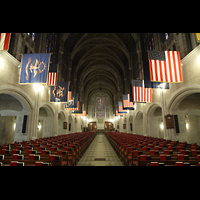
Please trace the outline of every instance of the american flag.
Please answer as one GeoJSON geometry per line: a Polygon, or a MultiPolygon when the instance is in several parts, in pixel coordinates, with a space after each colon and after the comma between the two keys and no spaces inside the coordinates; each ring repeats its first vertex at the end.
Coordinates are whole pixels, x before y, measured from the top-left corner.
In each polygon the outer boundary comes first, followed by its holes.
{"type": "MultiPolygon", "coordinates": [[[[117,116],[121,115],[125,115],[126,112],[121,112],[119,111],[119,107],[120,106],[116,106],[116,111],[115,115],[117,116]]],[[[119,101],[118,104],[119,105],[119,101]]]]}
{"type": "Polygon", "coordinates": [[[0,50],[8,50],[9,45],[10,37],[11,34],[9,33],[0,33],[0,50]]]}
{"type": "Polygon", "coordinates": [[[83,114],[83,116],[86,116],[86,105],[84,105],[83,114]]]}
{"type": "Polygon", "coordinates": [[[174,82],[174,83],[178,82],[182,82],[182,73],[180,57],[180,53],[177,51],[149,51],[149,57],[150,71],[150,75],[151,81],[158,82],[174,82]]]}
{"type": "Polygon", "coordinates": [[[116,110],[116,114],[115,112],[116,116],[121,115],[125,115],[125,113],[121,113],[117,111],[119,110],[116,110]]]}
{"type": "Polygon", "coordinates": [[[127,110],[123,110],[123,105],[122,101],[118,101],[118,112],[121,113],[127,113],[127,110]]]}
{"type": "Polygon", "coordinates": [[[144,85],[143,80],[133,80],[132,84],[133,96],[133,101],[142,102],[152,102],[152,88],[144,88],[144,85]]]}
{"type": "Polygon", "coordinates": [[[84,116],[82,117],[86,116],[86,105],[85,107],[83,103],[83,109],[84,107],[83,112],[82,114],[78,114],[75,116],[79,117],[84,116]]]}
{"type": "Polygon", "coordinates": [[[49,69],[47,80],[47,83],[43,84],[40,85],[48,85],[53,86],[57,85],[57,64],[50,64],[49,69]]]}
{"type": "Polygon", "coordinates": [[[72,100],[72,94],[71,87],[71,83],[69,82],[68,96],[68,101],[71,100],[72,100]]]}
{"type": "MultiPolygon", "coordinates": [[[[80,105],[80,101],[78,101],[78,106],[71,109],[72,110],[79,110],[80,105]]],[[[67,109],[66,108],[66,110],[67,110],[67,109]]]]}
{"type": "Polygon", "coordinates": [[[124,109],[127,108],[125,109],[129,108],[133,109],[133,102],[130,102],[130,94],[123,94],[123,107],[124,109]]]}
{"type": "MultiPolygon", "coordinates": [[[[161,83],[163,82],[152,82],[150,79],[150,72],[149,65],[149,61],[143,61],[143,65],[144,79],[144,84],[145,88],[159,88],[161,83]]],[[[162,89],[169,89],[169,83],[165,83],[163,86],[165,87],[162,89]]]]}

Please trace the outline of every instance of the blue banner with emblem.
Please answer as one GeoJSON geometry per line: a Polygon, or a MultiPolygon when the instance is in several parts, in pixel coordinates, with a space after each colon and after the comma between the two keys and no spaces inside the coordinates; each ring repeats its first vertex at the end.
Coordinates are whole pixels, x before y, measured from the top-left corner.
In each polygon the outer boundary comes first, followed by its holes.
{"type": "Polygon", "coordinates": [[[67,102],[68,92],[68,82],[57,82],[57,85],[55,86],[51,86],[50,93],[50,102],[67,102]]]}
{"type": "Polygon", "coordinates": [[[21,69],[20,75],[19,84],[24,84],[41,83],[46,83],[47,81],[47,77],[49,69],[50,57],[50,53],[41,53],[37,54],[23,54],[22,58],[21,69]]]}
{"type": "Polygon", "coordinates": [[[78,110],[79,109],[78,106],[78,93],[72,93],[72,98],[73,99],[69,100],[68,101],[65,105],[65,109],[68,110],[78,110]]]}
{"type": "Polygon", "coordinates": [[[74,110],[73,109],[72,114],[82,114],[83,110],[84,103],[83,105],[81,101],[80,103],[79,108],[78,110],[74,110]]]}

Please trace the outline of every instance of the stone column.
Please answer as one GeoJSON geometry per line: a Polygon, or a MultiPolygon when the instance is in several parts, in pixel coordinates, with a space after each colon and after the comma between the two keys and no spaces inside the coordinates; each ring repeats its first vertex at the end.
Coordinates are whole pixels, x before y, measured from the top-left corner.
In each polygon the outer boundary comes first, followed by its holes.
{"type": "Polygon", "coordinates": [[[38,124],[39,110],[36,106],[31,113],[31,120],[32,118],[31,123],[31,139],[33,140],[37,139],[37,128],[38,124]]]}
{"type": "Polygon", "coordinates": [[[55,112],[53,116],[52,117],[52,127],[51,130],[52,128],[51,135],[52,136],[58,135],[58,111],[61,103],[57,103],[59,102],[55,103],[55,112]]]}
{"type": "Polygon", "coordinates": [[[147,117],[146,108],[146,104],[144,103],[142,103],[143,113],[143,135],[146,136],[147,136],[147,127],[148,129],[147,122],[147,117]]]}
{"type": "Polygon", "coordinates": [[[39,117],[39,104],[40,98],[41,92],[40,94],[39,87],[37,91],[36,90],[35,101],[35,105],[33,111],[31,113],[31,120],[32,118],[31,123],[31,139],[35,140],[36,138],[37,140],[37,129],[39,117]]]}

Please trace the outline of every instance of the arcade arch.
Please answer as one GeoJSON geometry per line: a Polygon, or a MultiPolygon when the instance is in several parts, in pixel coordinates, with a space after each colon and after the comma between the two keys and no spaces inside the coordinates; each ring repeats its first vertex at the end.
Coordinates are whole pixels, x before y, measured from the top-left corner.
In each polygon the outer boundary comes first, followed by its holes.
{"type": "Polygon", "coordinates": [[[73,133],[73,120],[72,115],[69,115],[68,118],[68,125],[69,123],[68,127],[68,131],[69,133],[73,133]]]}
{"type": "Polygon", "coordinates": [[[28,116],[30,113],[30,109],[29,104],[30,103],[26,102],[25,98],[16,92],[8,92],[0,91],[0,145],[2,145],[5,143],[12,143],[15,141],[20,141],[27,140],[27,131],[28,133],[27,124],[28,124],[26,119],[24,122],[24,116],[28,116]],[[24,130],[22,130],[23,128],[23,123],[25,123],[26,127],[24,125],[24,130]]]}
{"type": "Polygon", "coordinates": [[[135,124],[136,126],[136,134],[141,135],[143,135],[143,113],[141,111],[137,111],[139,112],[137,113],[135,118],[136,122],[135,124]]]}
{"type": "Polygon", "coordinates": [[[62,135],[66,133],[66,131],[63,127],[63,123],[67,120],[66,119],[65,115],[63,111],[60,111],[58,114],[58,131],[57,135],[62,135]]]}
{"type": "Polygon", "coordinates": [[[183,142],[186,141],[189,143],[196,143],[200,146],[200,89],[196,88],[194,88],[189,90],[187,89],[177,92],[177,93],[171,100],[169,104],[169,109],[171,114],[179,116],[178,117],[179,133],[176,133],[176,129],[173,129],[171,136],[172,140],[179,140],[183,142]]]}
{"type": "Polygon", "coordinates": [[[132,133],[133,131],[133,117],[134,116],[130,115],[128,120],[127,131],[128,133],[132,133]]]}
{"type": "Polygon", "coordinates": [[[153,104],[149,109],[147,112],[148,124],[148,135],[152,137],[155,137],[164,138],[164,124],[163,124],[164,122],[162,114],[162,110],[161,106],[157,104],[153,104]]]}
{"type": "Polygon", "coordinates": [[[48,137],[53,135],[52,125],[53,123],[53,113],[51,109],[46,105],[44,105],[39,108],[39,114],[37,130],[37,137],[39,138],[44,137],[48,137]]]}

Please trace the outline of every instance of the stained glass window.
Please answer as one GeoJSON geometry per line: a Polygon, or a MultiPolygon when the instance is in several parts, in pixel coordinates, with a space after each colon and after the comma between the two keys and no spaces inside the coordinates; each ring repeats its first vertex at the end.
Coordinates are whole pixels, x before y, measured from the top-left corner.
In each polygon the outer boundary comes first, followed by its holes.
{"type": "Polygon", "coordinates": [[[35,37],[35,33],[32,33],[32,41],[34,41],[35,37]]]}
{"type": "Polygon", "coordinates": [[[148,50],[153,51],[151,50],[155,50],[155,46],[154,41],[153,33],[145,33],[141,34],[141,43],[142,51],[143,59],[146,61],[148,61],[148,50]]]}
{"type": "Polygon", "coordinates": [[[35,33],[27,33],[27,35],[31,37],[32,41],[36,40],[35,39],[35,33]]]}
{"type": "Polygon", "coordinates": [[[168,33],[165,33],[165,36],[166,40],[167,40],[169,36],[168,33]]]}
{"type": "Polygon", "coordinates": [[[109,98],[102,94],[99,94],[95,96],[92,100],[92,118],[95,118],[95,114],[96,114],[96,118],[109,118],[109,98]]]}
{"type": "Polygon", "coordinates": [[[58,61],[58,47],[59,49],[57,38],[58,38],[58,34],[56,33],[47,33],[46,44],[45,52],[48,53],[52,53],[51,57],[52,61],[52,63],[57,63],[58,61]]]}

